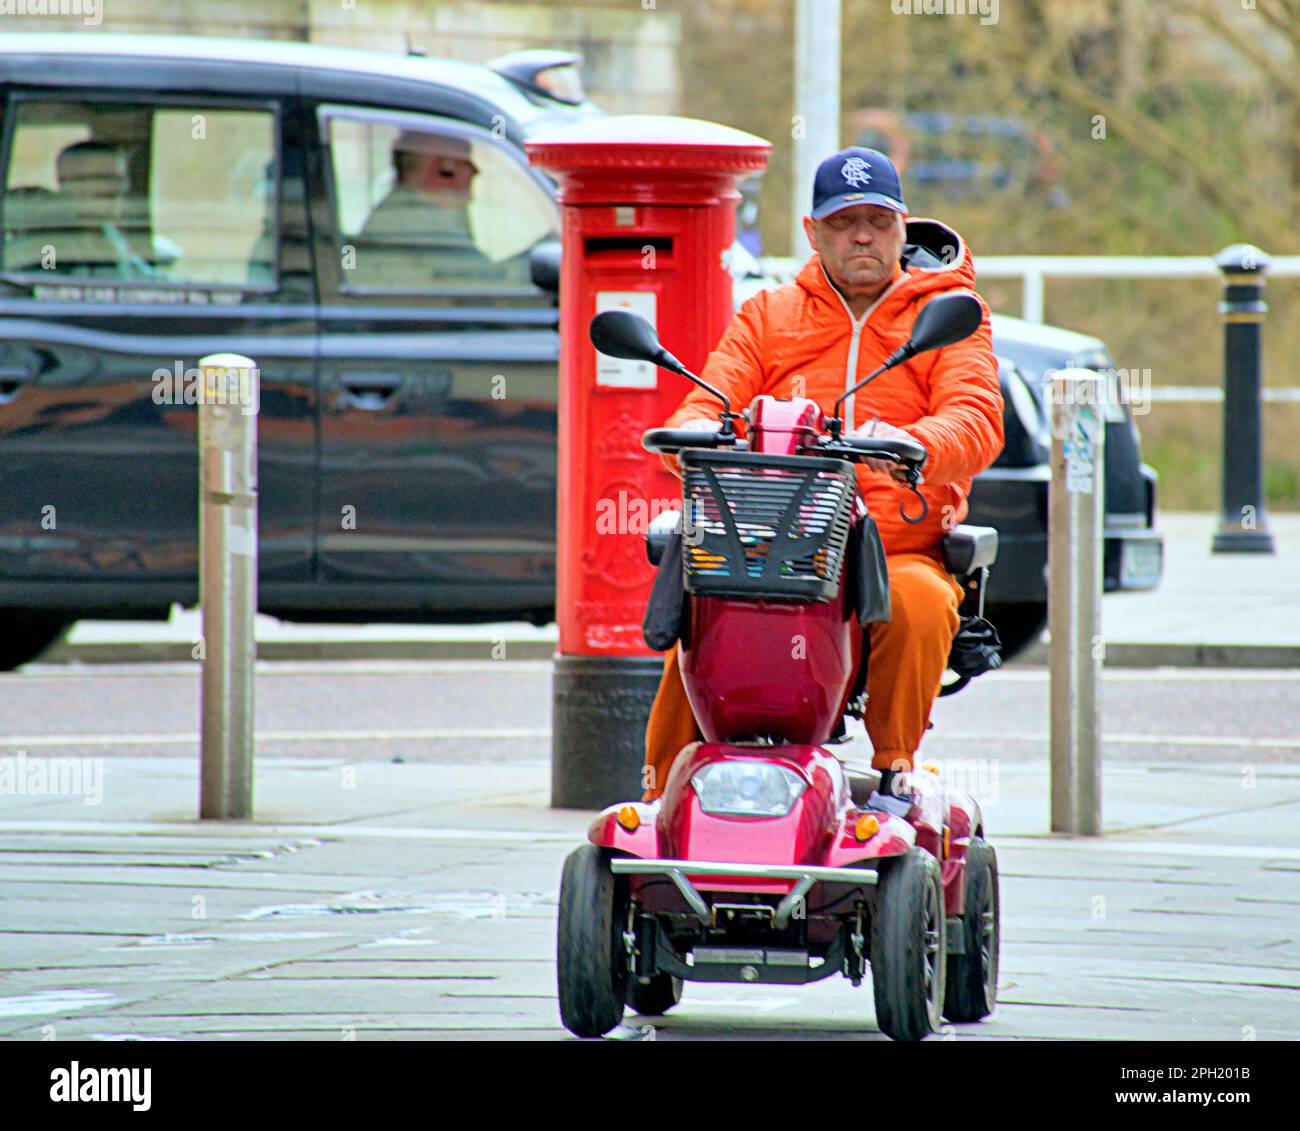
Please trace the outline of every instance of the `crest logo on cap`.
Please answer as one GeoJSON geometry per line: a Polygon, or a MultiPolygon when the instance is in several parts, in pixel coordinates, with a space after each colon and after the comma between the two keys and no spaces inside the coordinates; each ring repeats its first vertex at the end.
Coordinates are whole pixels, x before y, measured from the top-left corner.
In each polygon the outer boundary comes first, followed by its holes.
{"type": "Polygon", "coordinates": [[[870,165],[861,157],[853,156],[846,159],[841,169],[841,176],[847,184],[856,187],[868,184],[871,179],[869,172],[870,165]]]}

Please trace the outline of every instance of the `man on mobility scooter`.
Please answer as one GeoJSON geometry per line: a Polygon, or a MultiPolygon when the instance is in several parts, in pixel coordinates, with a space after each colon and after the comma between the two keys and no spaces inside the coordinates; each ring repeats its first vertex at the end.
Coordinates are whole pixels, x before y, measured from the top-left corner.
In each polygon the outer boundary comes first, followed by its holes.
{"type": "MultiPolygon", "coordinates": [[[[859,485],[887,555],[891,620],[870,624],[865,725],[873,747],[872,767],[883,773],[877,805],[907,811],[891,799],[890,779],[895,771],[911,769],[949,660],[964,592],[943,566],[943,537],[965,517],[972,477],[993,464],[1003,446],[1003,407],[987,307],[978,329],[965,340],[895,367],[846,401],[844,415],[851,434],[920,441],[928,453],[920,492],[928,505],[926,516],[912,523],[902,515],[908,489],[893,476],[898,464],[869,458],[859,473],[859,485]]],[[[936,294],[973,288],[976,274],[970,253],[957,233],[932,220],[908,220],[898,175],[888,156],[871,149],[850,148],[823,161],[815,178],[812,213],[803,222],[814,252],[792,284],[758,294],[743,305],[700,374],[743,409],[759,393],[809,398],[824,410],[906,341],[919,310],[936,294]]],[[[677,753],[701,737],[680,677],[678,647],[669,651],[646,734],[646,801],[659,797],[677,753]]],[[[668,427],[717,430],[716,401],[703,389],[693,389],[666,423],[668,427]]]]}
{"type": "Polygon", "coordinates": [[[905,224],[901,192],[888,159],[869,150],[848,150],[821,166],[808,231],[818,250],[794,285],[749,300],[707,363],[708,380],[692,374],[661,346],[651,325],[627,310],[598,313],[589,333],[600,353],[649,362],[688,378],[722,406],[718,421],[700,422],[705,402],[693,393],[667,426],[646,432],[643,447],[676,460],[683,477],[683,507],[652,522],[646,550],[660,567],[643,626],[649,646],[670,653],[649,728],[646,798],[603,810],[564,865],[557,926],[557,977],[561,1020],[577,1036],[599,1036],[616,1027],[629,1003],[640,1014],[662,1014],[679,1002],[684,981],[802,984],[840,973],[859,986],[870,965],[878,1026],[893,1039],[920,1040],[949,1020],[979,1021],[995,1007],[999,937],[997,866],[977,801],[927,768],[910,768],[946,667],[965,680],[997,665],[997,638],[981,616],[983,583],[996,554],[996,531],[960,526],[970,477],[994,459],[1001,444],[1001,400],[984,304],[971,291],[971,260],[955,233],[929,220],[905,224]],[[866,717],[877,769],[853,772],[827,747],[844,737],[844,715],[866,717]]]}

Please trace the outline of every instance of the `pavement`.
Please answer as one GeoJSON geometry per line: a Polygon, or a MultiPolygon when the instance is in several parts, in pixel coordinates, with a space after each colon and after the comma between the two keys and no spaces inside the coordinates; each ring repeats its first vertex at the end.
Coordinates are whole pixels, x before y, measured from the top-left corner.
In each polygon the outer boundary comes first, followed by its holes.
{"type": "MultiPolygon", "coordinates": [[[[179,614],[168,625],[78,624],[60,647],[0,683],[0,1039],[562,1039],[553,986],[556,897],[563,857],[582,841],[591,814],[549,808],[551,628],[285,625],[260,617],[254,821],[198,822],[197,665],[190,661],[198,614],[179,614]],[[30,776],[55,758],[70,775],[59,782],[30,776]]],[[[945,1027],[943,1039],[1300,1040],[1300,655],[1300,590],[1288,569],[1300,559],[1300,516],[1274,520],[1277,556],[1210,556],[1211,517],[1166,515],[1167,573],[1159,591],[1106,597],[1104,837],[1078,838],[1049,833],[1045,670],[1020,662],[939,703],[923,756],[980,800],[1000,862],[1004,923],[999,1008],[985,1023],[945,1027]],[[1144,670],[1123,670],[1128,646],[1144,670]],[[1195,666],[1156,670],[1176,656],[1195,666]]],[[[682,1005],[663,1018],[627,1017],[614,1039],[879,1039],[870,990],[835,978],[808,987],[687,985],[682,1005]]]]}
{"type": "MultiPolygon", "coordinates": [[[[1106,642],[1105,662],[1111,666],[1300,667],[1300,514],[1270,516],[1277,554],[1210,554],[1210,542],[1218,520],[1211,514],[1163,513],[1157,522],[1166,537],[1164,578],[1156,591],[1107,594],[1103,601],[1103,631],[1106,642]]],[[[354,625],[294,624],[259,615],[255,628],[259,658],[276,660],[441,659],[487,659],[505,652],[514,659],[544,659],[554,652],[557,638],[555,625],[538,627],[520,622],[479,625],[354,625]]],[[[169,622],[82,621],[40,658],[43,664],[187,661],[202,632],[199,611],[174,606],[169,622]]],[[[1046,663],[1046,649],[1040,643],[1021,656],[1024,663],[1046,663]]]]}
{"type": "MultiPolygon", "coordinates": [[[[0,1039],[563,1039],[553,989],[556,896],[563,857],[582,841],[590,813],[549,809],[549,731],[542,707],[548,664],[505,662],[500,684],[458,662],[432,664],[292,665],[296,674],[272,677],[279,665],[259,663],[259,683],[284,717],[328,731],[327,698],[363,726],[333,745],[258,743],[253,822],[198,822],[198,757],[194,732],[149,745],[127,703],[173,731],[172,704],[194,717],[195,667],[141,665],[78,674],[49,667],[0,677],[0,707],[30,732],[85,710],[99,719],[99,743],[57,733],[0,757],[0,1039]],[[452,739],[410,738],[419,682],[459,703],[452,739]],[[3,775],[56,753],[81,769],[58,790],[17,792],[3,775]]],[[[998,1011],[984,1023],[946,1027],[944,1039],[1300,1039],[1300,766],[1245,748],[1199,764],[1178,759],[1197,750],[1165,734],[1166,760],[1145,762],[1137,745],[1106,761],[1104,838],[1050,835],[1045,741],[1041,733],[1016,735],[1005,755],[989,736],[1006,727],[1042,728],[1024,704],[1044,695],[1044,672],[998,673],[944,704],[939,770],[980,797],[1001,865],[1004,937],[998,1011]]],[[[878,1039],[870,988],[835,978],[808,987],[687,985],[682,1005],[662,1019],[628,1016],[615,1039],[878,1039]]],[[[1300,675],[1275,671],[1271,691],[1292,714],[1260,721],[1268,743],[1293,744],[1300,675]]],[[[1212,673],[1167,673],[1166,731],[1188,695],[1209,701],[1212,673]]],[[[1121,714],[1141,711],[1139,672],[1108,675],[1121,714]]],[[[1228,672],[1227,703],[1255,676],[1228,672]]]]}

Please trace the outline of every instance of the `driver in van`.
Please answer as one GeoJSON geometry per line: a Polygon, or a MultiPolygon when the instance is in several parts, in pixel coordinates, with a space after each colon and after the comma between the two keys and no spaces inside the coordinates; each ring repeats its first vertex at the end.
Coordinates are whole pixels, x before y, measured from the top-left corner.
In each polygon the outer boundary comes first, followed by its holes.
{"type": "Polygon", "coordinates": [[[396,137],[392,151],[394,183],[384,198],[370,212],[358,237],[358,266],[366,268],[366,282],[382,285],[426,285],[502,275],[505,269],[491,260],[479,247],[471,227],[470,206],[474,182],[479,173],[469,141],[450,135],[408,131],[396,137]]]}

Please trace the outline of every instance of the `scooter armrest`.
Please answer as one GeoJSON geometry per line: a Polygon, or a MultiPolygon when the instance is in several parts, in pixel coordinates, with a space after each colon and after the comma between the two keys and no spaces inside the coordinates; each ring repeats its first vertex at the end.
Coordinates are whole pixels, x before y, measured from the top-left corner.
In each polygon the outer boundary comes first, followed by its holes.
{"type": "Polygon", "coordinates": [[[652,565],[658,566],[662,560],[666,548],[671,540],[680,535],[682,514],[679,510],[669,510],[662,512],[649,523],[646,532],[646,552],[648,561],[652,565]]]}
{"type": "Polygon", "coordinates": [[[998,547],[998,531],[992,528],[962,524],[956,526],[948,533],[943,542],[943,555],[945,568],[948,572],[959,575],[969,574],[992,565],[996,559],[998,547]]]}

